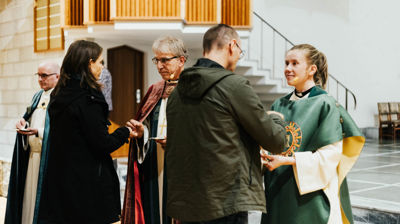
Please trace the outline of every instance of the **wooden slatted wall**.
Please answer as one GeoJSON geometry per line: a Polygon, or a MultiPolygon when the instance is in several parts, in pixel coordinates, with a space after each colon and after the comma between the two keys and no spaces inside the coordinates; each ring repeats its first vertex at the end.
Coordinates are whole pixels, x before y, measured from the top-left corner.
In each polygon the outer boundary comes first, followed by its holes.
{"type": "Polygon", "coordinates": [[[66,25],[73,26],[81,26],[83,25],[84,13],[83,8],[84,10],[83,4],[84,6],[84,0],[67,0],[65,1],[66,5],[66,14],[69,14],[67,15],[66,16],[66,25]]]}
{"type": "Polygon", "coordinates": [[[188,24],[216,24],[217,22],[217,0],[186,0],[186,14],[185,19],[187,23],[188,24]]]}
{"type": "Polygon", "coordinates": [[[110,21],[110,0],[95,0],[95,9],[94,20],[97,22],[106,22],[110,21]]]}
{"type": "Polygon", "coordinates": [[[139,19],[143,20],[150,19],[148,20],[155,19],[180,19],[180,11],[181,7],[180,4],[181,0],[116,0],[116,19],[139,19]]]}
{"type": "Polygon", "coordinates": [[[221,0],[222,15],[221,16],[221,23],[227,24],[231,26],[240,27],[249,27],[251,24],[250,17],[251,19],[251,6],[250,4],[251,0],[221,0]]]}
{"type": "Polygon", "coordinates": [[[61,27],[60,14],[60,0],[36,0],[34,7],[34,48],[35,52],[51,50],[60,50],[64,49],[64,40],[63,31],[61,27]]]}

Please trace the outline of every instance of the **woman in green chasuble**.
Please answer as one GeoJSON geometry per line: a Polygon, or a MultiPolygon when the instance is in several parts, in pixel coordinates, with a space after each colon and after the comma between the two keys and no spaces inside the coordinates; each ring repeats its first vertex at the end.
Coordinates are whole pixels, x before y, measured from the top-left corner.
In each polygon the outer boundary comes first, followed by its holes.
{"type": "Polygon", "coordinates": [[[332,224],[353,223],[349,194],[345,177],[359,156],[365,140],[361,133],[345,109],[337,103],[335,99],[328,95],[324,89],[328,78],[327,61],[324,54],[308,44],[296,45],[287,52],[285,60],[285,75],[288,85],[296,87],[294,91],[281,99],[276,100],[272,106],[272,110],[282,113],[285,117],[287,136],[287,145],[284,153],[280,155],[271,155],[261,149],[262,163],[268,169],[265,174],[265,189],[267,204],[267,214],[263,214],[262,224],[307,223],[327,223],[332,224]]]}

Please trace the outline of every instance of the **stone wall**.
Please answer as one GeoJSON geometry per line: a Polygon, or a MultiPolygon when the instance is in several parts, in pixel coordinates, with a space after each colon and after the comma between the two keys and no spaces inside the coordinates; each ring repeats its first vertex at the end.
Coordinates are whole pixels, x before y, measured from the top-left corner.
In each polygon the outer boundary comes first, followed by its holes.
{"type": "Polygon", "coordinates": [[[7,196],[8,190],[9,176],[10,172],[11,164],[10,162],[2,161],[0,161],[0,195],[3,196],[7,196]]]}
{"type": "MultiPolygon", "coordinates": [[[[33,0],[0,0],[0,161],[2,170],[9,170],[10,162],[12,157],[13,147],[15,140],[15,123],[24,113],[34,93],[40,89],[34,74],[37,70],[37,66],[44,61],[53,61],[61,63],[65,51],[56,51],[41,53],[34,53],[34,45],[33,0]]],[[[3,176],[0,181],[0,195],[4,195],[7,193],[8,173],[0,171],[3,176]]]]}

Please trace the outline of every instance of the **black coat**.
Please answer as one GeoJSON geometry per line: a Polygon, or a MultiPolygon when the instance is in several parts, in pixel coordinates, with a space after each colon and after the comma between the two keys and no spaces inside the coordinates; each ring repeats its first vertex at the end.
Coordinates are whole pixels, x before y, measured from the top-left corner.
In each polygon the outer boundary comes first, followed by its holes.
{"type": "Polygon", "coordinates": [[[126,142],[130,131],[125,127],[121,127],[109,135],[107,126],[108,106],[101,92],[93,89],[80,87],[79,80],[71,79],[63,89],[56,95],[52,97],[49,107],[50,124],[50,151],[44,184],[39,218],[42,223],[110,223],[118,221],[121,213],[120,202],[120,193],[118,177],[113,167],[112,160],[109,154],[126,142]]]}

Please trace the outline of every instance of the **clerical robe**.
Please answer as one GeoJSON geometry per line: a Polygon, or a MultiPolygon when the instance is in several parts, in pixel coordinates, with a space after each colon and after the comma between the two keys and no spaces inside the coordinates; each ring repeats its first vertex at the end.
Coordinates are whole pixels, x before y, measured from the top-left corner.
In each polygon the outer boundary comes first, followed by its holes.
{"type": "Polygon", "coordinates": [[[171,222],[166,216],[164,211],[165,203],[163,199],[166,195],[165,175],[164,168],[164,150],[153,138],[162,138],[166,137],[166,118],[165,113],[167,98],[172,88],[170,84],[164,81],[160,81],[150,87],[143,100],[139,108],[136,119],[145,125],[145,132],[143,137],[137,140],[131,141],[129,155],[127,181],[125,195],[124,206],[122,214],[122,223],[163,223],[165,224],[171,222]]]}
{"type": "Polygon", "coordinates": [[[36,93],[33,98],[31,103],[23,117],[25,120],[30,122],[30,127],[38,129],[38,136],[31,136],[27,137],[21,134],[17,134],[13,155],[7,201],[5,224],[33,223],[37,223],[38,219],[39,206],[43,180],[43,175],[46,168],[48,151],[49,117],[47,111],[47,107],[52,89],[47,91],[42,90],[36,93]],[[27,147],[24,148],[23,144],[28,144],[27,147]]]}
{"type": "Polygon", "coordinates": [[[271,172],[267,171],[265,175],[265,188],[267,204],[267,214],[263,214],[262,224],[289,223],[327,223],[331,224],[348,223],[353,223],[349,194],[345,177],[357,159],[362,149],[365,139],[347,112],[331,97],[323,90],[318,87],[314,87],[309,94],[300,99],[292,93],[274,102],[272,109],[285,115],[288,144],[284,156],[295,156],[297,165],[289,166],[282,166],[271,172]]]}

